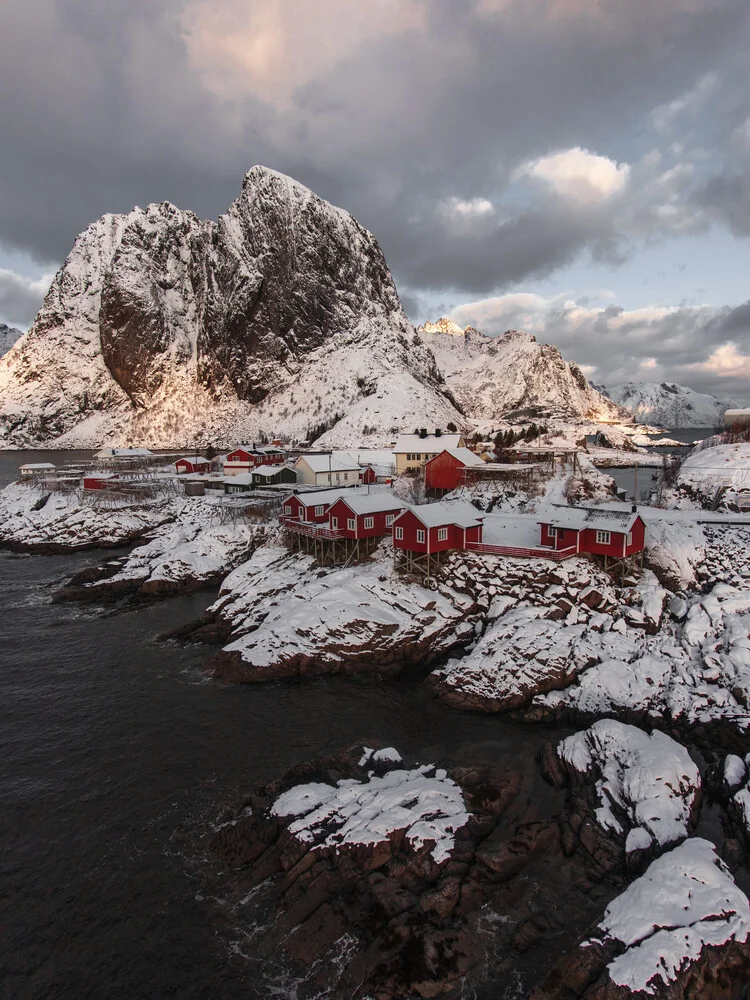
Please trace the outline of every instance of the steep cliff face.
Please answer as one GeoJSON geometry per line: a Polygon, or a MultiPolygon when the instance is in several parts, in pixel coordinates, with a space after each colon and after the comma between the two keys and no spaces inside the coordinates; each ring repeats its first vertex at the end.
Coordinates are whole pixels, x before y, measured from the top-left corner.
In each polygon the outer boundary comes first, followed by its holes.
{"type": "Polygon", "coordinates": [[[513,329],[498,338],[488,337],[469,326],[464,330],[445,318],[418,328],[421,339],[434,353],[447,385],[467,414],[482,419],[522,417],[526,414],[545,418],[607,420],[627,419],[628,415],[619,406],[592,387],[575,362],[566,362],[555,346],[538,344],[534,336],[513,329]]]}
{"type": "Polygon", "coordinates": [[[259,166],[247,173],[240,196],[217,223],[203,221],[166,203],[102,218],[82,233],[55,279],[32,329],[0,363],[0,434],[6,444],[94,444],[113,439],[168,446],[193,440],[225,441],[279,431],[303,437],[314,427],[336,423],[340,444],[381,436],[426,419],[441,425],[462,419],[445,389],[431,353],[415,339],[376,239],[347,213],[328,204],[292,179],[259,166]]]}
{"type": "Polygon", "coordinates": [[[616,385],[601,387],[601,391],[630,412],[637,422],[671,428],[710,427],[721,425],[725,410],[737,405],[709,394],[700,393],[686,386],[674,383],[629,382],[616,385]]]}

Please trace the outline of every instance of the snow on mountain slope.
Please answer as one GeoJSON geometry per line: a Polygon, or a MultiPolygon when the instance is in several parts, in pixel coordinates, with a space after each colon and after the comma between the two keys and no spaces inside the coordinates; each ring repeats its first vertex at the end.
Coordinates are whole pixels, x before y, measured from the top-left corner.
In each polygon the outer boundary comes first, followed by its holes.
{"type": "Polygon", "coordinates": [[[734,404],[711,395],[697,392],[689,387],[673,383],[629,382],[610,386],[599,386],[600,391],[630,412],[638,423],[672,428],[713,427],[721,424],[725,410],[734,404]]]}
{"type": "Polygon", "coordinates": [[[435,323],[427,323],[418,329],[422,342],[430,347],[445,378],[446,384],[467,414],[480,419],[520,416],[569,419],[613,420],[628,419],[629,415],[591,386],[575,362],[565,362],[556,346],[537,344],[534,336],[518,331],[509,331],[497,338],[487,336],[469,326],[464,330],[449,320],[442,318],[435,323]]]}
{"type": "Polygon", "coordinates": [[[23,335],[21,330],[10,327],[6,324],[0,323],[0,357],[7,353],[16,342],[23,335]]]}
{"type": "Polygon", "coordinates": [[[366,440],[374,446],[419,423],[466,423],[450,398],[431,352],[419,342],[404,312],[377,241],[347,213],[328,204],[300,184],[265,167],[253,167],[245,177],[241,194],[216,224],[165,203],[101,218],[80,234],[66,262],[56,276],[32,328],[0,362],[0,438],[7,446],[54,445],[65,447],[131,442],[155,447],[190,442],[225,442],[278,432],[305,438],[313,427],[337,424],[330,434],[341,447],[366,440]]]}

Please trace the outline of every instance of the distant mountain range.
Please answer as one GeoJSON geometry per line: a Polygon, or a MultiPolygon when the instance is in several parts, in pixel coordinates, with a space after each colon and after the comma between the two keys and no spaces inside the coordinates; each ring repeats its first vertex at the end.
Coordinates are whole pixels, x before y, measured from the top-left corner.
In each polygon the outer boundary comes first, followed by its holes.
{"type": "Polygon", "coordinates": [[[714,427],[722,424],[724,412],[738,404],[707,394],[700,393],[686,386],[674,383],[628,382],[609,386],[597,386],[599,390],[628,411],[638,423],[647,424],[671,428],[714,427]]]}
{"type": "Polygon", "coordinates": [[[471,420],[620,419],[628,414],[589,384],[576,364],[565,361],[555,347],[537,344],[534,337],[514,330],[496,339],[442,320],[415,330],[406,317],[384,257],[374,237],[348,213],[327,203],[295,180],[258,165],[246,173],[240,195],[215,224],[165,202],[101,218],[81,233],[51,286],[33,326],[0,361],[0,445],[78,447],[123,443],[167,447],[203,443],[223,444],[278,433],[340,447],[384,444],[400,432],[423,426],[470,428],[471,420]]]}
{"type": "Polygon", "coordinates": [[[0,357],[6,354],[22,335],[22,331],[2,323],[0,323],[0,357]]]}

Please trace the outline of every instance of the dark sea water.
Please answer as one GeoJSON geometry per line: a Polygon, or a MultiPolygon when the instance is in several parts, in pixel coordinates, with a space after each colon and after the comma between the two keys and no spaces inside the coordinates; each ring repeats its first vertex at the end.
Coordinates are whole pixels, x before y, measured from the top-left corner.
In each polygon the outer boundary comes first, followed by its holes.
{"type": "MultiPolygon", "coordinates": [[[[199,616],[214,595],[207,591],[114,615],[49,601],[54,588],[68,575],[106,555],[93,552],[71,556],[21,556],[0,552],[0,998],[7,1000],[129,1000],[251,998],[289,996],[237,955],[231,929],[217,921],[204,899],[207,884],[215,890],[220,874],[195,846],[220,811],[258,783],[269,780],[293,764],[360,739],[383,740],[423,760],[530,762],[550,732],[446,708],[431,699],[418,681],[390,682],[328,679],[297,686],[233,687],[206,680],[200,669],[206,650],[160,644],[157,635],[199,616]]],[[[0,453],[0,484],[13,478],[20,462],[49,460],[39,453],[0,453]]]]}

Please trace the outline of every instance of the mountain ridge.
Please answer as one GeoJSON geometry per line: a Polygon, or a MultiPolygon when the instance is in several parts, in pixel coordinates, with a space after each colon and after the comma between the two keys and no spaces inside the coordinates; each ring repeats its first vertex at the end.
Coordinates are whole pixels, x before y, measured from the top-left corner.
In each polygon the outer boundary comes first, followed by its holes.
{"type": "Polygon", "coordinates": [[[641,381],[632,381],[613,385],[598,387],[600,391],[628,410],[636,421],[640,423],[672,428],[713,427],[721,424],[725,410],[739,404],[708,394],[698,392],[687,386],[671,382],[652,383],[641,381]]]}

